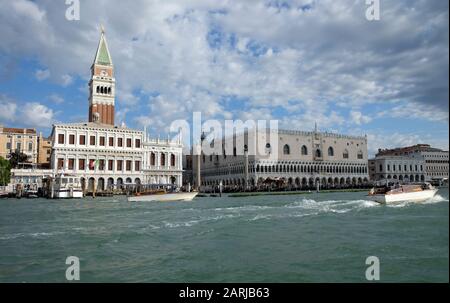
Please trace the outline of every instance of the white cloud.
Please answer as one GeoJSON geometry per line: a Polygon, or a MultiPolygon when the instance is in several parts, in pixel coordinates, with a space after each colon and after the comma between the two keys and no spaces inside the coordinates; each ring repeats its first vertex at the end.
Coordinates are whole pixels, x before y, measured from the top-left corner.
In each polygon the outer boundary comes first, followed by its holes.
{"type": "Polygon", "coordinates": [[[14,101],[5,96],[0,94],[0,124],[5,123],[7,123],[13,121],[16,113],[17,107],[17,106],[14,101]]]}
{"type": "Polygon", "coordinates": [[[426,105],[414,102],[406,103],[408,102],[402,102],[401,104],[393,107],[388,110],[384,111],[378,113],[377,116],[382,117],[386,116],[387,117],[399,118],[416,119],[432,121],[439,122],[449,122],[449,113],[441,110],[433,105],[426,105]]]}
{"type": "Polygon", "coordinates": [[[50,101],[56,104],[60,104],[64,103],[64,98],[57,94],[52,94],[48,97],[50,101]]]}
{"type": "Polygon", "coordinates": [[[448,122],[448,1],[397,1],[383,3],[383,22],[367,22],[364,17],[366,6],[364,1],[305,0],[289,1],[289,9],[274,5],[279,1],[254,1],[158,0],[154,1],[136,0],[131,3],[120,1],[84,1],[82,19],[76,23],[62,21],[66,7],[65,3],[48,0],[32,1],[22,0],[14,1],[0,0],[0,51],[12,56],[22,54],[30,55],[47,68],[41,71],[40,77],[68,87],[77,76],[87,81],[99,36],[98,25],[103,22],[106,26],[106,33],[116,73],[118,121],[135,113],[138,125],[151,121],[153,127],[163,129],[176,119],[191,117],[192,111],[201,110],[205,118],[272,117],[276,108],[282,108],[288,113],[281,123],[287,127],[312,129],[316,120],[322,128],[341,128],[367,124],[372,118],[363,108],[368,104],[380,104],[398,115],[402,114],[401,108],[394,107],[401,102],[412,104],[405,115],[420,117],[429,121],[448,122]],[[233,97],[244,102],[225,103],[223,99],[233,97]],[[426,107],[434,110],[422,111],[426,107]]]}
{"type": "Polygon", "coordinates": [[[30,102],[23,104],[18,104],[18,102],[6,96],[0,94],[0,124],[20,127],[22,126],[36,128],[40,127],[45,128],[49,128],[55,120],[55,114],[53,110],[40,103],[34,102],[30,102]]]}
{"type": "Polygon", "coordinates": [[[71,85],[73,81],[73,77],[67,74],[65,74],[61,76],[61,80],[60,81],[61,85],[65,87],[71,85]]]}
{"type": "Polygon", "coordinates": [[[40,127],[47,128],[53,124],[54,118],[54,114],[53,110],[49,108],[42,104],[34,102],[24,104],[20,111],[17,122],[20,122],[28,126],[33,127],[40,127]]]}
{"type": "Polygon", "coordinates": [[[42,81],[48,79],[50,76],[50,71],[48,69],[42,70],[41,71],[40,69],[35,72],[35,76],[38,81],[42,81]]]}
{"type": "Polygon", "coordinates": [[[355,124],[358,125],[366,124],[372,121],[372,118],[368,116],[364,115],[359,111],[351,111],[350,114],[350,121],[355,124]]]}

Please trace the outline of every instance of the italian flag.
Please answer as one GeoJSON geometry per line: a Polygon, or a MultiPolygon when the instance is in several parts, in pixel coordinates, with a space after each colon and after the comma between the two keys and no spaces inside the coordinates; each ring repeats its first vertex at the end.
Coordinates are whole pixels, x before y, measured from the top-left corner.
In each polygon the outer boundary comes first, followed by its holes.
{"type": "Polygon", "coordinates": [[[90,160],[90,161],[89,165],[90,169],[94,169],[94,168],[98,167],[99,163],[99,162],[98,158],[97,160],[90,160]]]}

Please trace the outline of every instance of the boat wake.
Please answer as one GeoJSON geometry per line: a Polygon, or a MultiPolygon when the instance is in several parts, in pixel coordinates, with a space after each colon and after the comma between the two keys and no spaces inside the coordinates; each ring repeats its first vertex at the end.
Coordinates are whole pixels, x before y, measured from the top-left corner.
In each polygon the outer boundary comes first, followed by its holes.
{"type": "Polygon", "coordinates": [[[424,204],[431,204],[443,202],[449,202],[449,199],[442,196],[438,194],[436,195],[432,198],[424,202],[424,204]]]}
{"type": "Polygon", "coordinates": [[[275,205],[249,205],[229,207],[202,209],[200,214],[197,213],[195,217],[190,220],[170,222],[166,221],[162,222],[162,227],[169,228],[175,228],[190,227],[198,224],[216,221],[220,221],[239,218],[246,221],[251,221],[266,220],[288,218],[299,218],[319,215],[328,213],[333,214],[344,214],[353,211],[359,211],[363,209],[379,206],[376,202],[365,200],[339,200],[317,201],[310,199],[302,199],[302,200],[287,204],[275,205]]]}
{"type": "Polygon", "coordinates": [[[438,194],[434,196],[434,197],[422,202],[407,201],[389,204],[386,205],[386,207],[398,208],[411,206],[416,205],[422,205],[435,204],[445,202],[449,202],[449,199],[438,194]]]}

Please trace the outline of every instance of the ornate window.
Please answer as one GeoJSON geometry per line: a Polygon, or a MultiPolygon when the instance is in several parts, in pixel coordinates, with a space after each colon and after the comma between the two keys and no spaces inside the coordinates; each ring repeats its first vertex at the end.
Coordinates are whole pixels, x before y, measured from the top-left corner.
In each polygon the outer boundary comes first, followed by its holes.
{"type": "Polygon", "coordinates": [[[285,144],[287,145],[284,145],[283,152],[285,155],[289,155],[290,153],[290,149],[289,145],[285,144]]]}
{"type": "Polygon", "coordinates": [[[322,157],[322,153],[320,149],[317,149],[315,153],[315,155],[317,158],[321,158],[322,157]]]}
{"type": "Polygon", "coordinates": [[[343,158],[346,159],[350,158],[349,157],[349,155],[348,150],[344,150],[343,154],[343,158]]]}
{"type": "Polygon", "coordinates": [[[357,155],[358,160],[359,159],[363,159],[363,152],[361,151],[359,151],[357,155]]]}
{"type": "Polygon", "coordinates": [[[308,155],[308,150],[306,146],[304,144],[301,148],[301,155],[308,155]]]}
{"type": "Polygon", "coordinates": [[[334,151],[333,147],[329,147],[328,150],[328,156],[333,157],[334,155],[334,151]]]}

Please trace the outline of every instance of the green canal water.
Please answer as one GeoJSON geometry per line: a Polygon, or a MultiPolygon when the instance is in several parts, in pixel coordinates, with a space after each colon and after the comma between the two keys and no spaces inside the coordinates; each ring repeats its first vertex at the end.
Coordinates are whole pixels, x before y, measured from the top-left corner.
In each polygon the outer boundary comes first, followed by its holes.
{"type": "Polygon", "coordinates": [[[381,282],[449,282],[449,189],[441,189],[434,199],[421,204],[405,203],[393,206],[382,206],[366,200],[364,192],[318,193],[299,195],[245,197],[197,198],[193,202],[175,203],[127,203],[125,197],[102,198],[65,201],[39,199],[33,200],[0,200],[0,282],[65,282],[66,260],[67,256],[77,256],[80,260],[81,282],[365,282],[366,260],[367,256],[376,256],[380,259],[381,282]]]}

